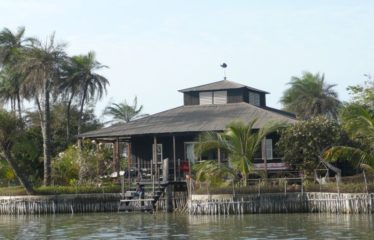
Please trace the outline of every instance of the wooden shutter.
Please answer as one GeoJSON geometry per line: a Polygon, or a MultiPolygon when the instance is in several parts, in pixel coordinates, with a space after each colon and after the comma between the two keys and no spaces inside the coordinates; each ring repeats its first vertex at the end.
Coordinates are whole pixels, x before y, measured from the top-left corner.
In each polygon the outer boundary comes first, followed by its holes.
{"type": "Polygon", "coordinates": [[[216,104],[226,104],[227,102],[227,91],[216,91],[214,92],[214,96],[213,103],[216,104]]]}
{"type": "Polygon", "coordinates": [[[254,105],[256,106],[260,106],[260,94],[258,93],[253,92],[249,92],[249,103],[254,105]]]}
{"type": "Polygon", "coordinates": [[[200,92],[199,95],[200,101],[200,105],[203,105],[212,104],[213,102],[212,103],[213,99],[212,92],[200,92]]]}

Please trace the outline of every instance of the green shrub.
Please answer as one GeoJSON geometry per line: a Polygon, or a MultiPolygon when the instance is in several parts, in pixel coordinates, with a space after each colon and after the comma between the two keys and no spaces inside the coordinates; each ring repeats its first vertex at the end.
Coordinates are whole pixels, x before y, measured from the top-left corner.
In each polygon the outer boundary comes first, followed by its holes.
{"type": "Polygon", "coordinates": [[[49,195],[68,194],[78,194],[99,193],[119,193],[121,189],[121,185],[111,185],[99,187],[94,185],[78,185],[74,186],[42,186],[35,189],[36,193],[36,194],[43,195],[49,195]]]}

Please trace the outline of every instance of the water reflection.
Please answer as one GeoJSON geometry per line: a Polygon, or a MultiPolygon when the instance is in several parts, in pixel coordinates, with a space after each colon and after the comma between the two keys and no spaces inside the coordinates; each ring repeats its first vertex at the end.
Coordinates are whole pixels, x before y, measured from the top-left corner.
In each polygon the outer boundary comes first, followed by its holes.
{"type": "Polygon", "coordinates": [[[364,239],[374,239],[373,215],[345,215],[323,214],[272,214],[229,216],[193,216],[173,214],[141,214],[107,213],[105,214],[46,215],[16,216],[0,216],[0,239],[119,239],[317,239],[357,238],[364,239]]]}

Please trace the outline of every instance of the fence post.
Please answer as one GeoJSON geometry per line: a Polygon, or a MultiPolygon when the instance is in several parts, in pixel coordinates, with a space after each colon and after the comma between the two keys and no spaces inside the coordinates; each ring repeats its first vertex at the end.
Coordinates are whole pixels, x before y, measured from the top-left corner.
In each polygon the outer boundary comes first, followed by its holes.
{"type": "Polygon", "coordinates": [[[301,178],[301,193],[303,196],[304,192],[304,185],[303,187],[304,183],[304,174],[301,178]]]}
{"type": "Polygon", "coordinates": [[[365,186],[366,193],[368,194],[368,188],[366,175],[365,170],[363,170],[363,174],[364,178],[365,186]]]}
{"type": "Polygon", "coordinates": [[[124,175],[122,175],[120,176],[121,186],[121,197],[124,198],[124,187],[125,189],[124,184],[125,186],[124,181],[124,175]]]}

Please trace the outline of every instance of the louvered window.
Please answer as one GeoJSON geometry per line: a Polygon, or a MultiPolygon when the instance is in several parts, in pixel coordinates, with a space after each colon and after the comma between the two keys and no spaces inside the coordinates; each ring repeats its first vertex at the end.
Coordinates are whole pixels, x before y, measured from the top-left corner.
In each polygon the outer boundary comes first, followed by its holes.
{"type": "Polygon", "coordinates": [[[227,91],[214,91],[213,102],[215,104],[226,104],[227,102],[227,91]]]}
{"type": "Polygon", "coordinates": [[[253,92],[249,92],[249,103],[254,105],[256,106],[260,106],[260,94],[258,93],[253,92]]]}
{"type": "Polygon", "coordinates": [[[213,102],[213,97],[212,92],[201,92],[199,93],[200,105],[205,105],[214,103],[213,102]]]}

